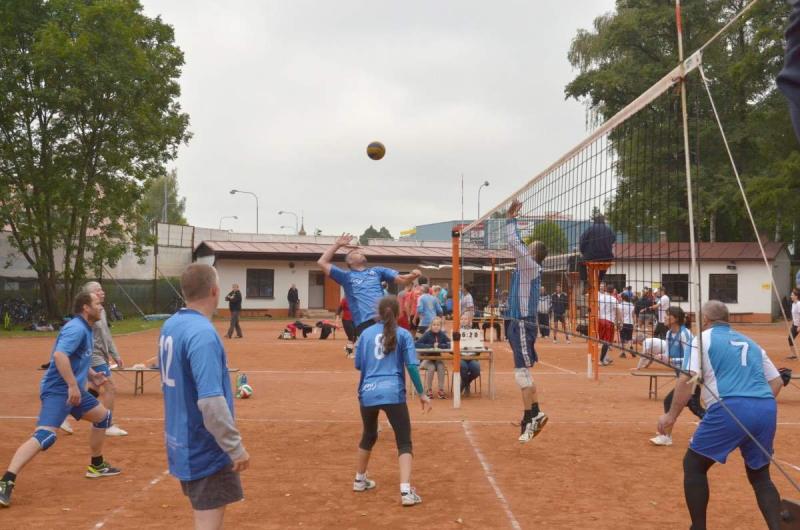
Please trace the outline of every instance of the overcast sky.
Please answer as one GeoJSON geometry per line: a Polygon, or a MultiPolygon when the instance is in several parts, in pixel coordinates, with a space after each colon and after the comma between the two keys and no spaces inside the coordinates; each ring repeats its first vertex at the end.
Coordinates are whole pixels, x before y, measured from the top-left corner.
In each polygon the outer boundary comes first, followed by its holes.
{"type": "Polygon", "coordinates": [[[224,226],[238,231],[255,231],[255,202],[251,196],[228,194],[232,187],[259,195],[261,233],[292,233],[294,218],[276,215],[282,209],[304,214],[307,232],[320,228],[326,235],[349,231],[359,235],[370,224],[387,226],[394,235],[414,225],[461,218],[460,179],[464,174],[466,219],[476,216],[478,185],[488,179],[491,185],[481,191],[481,208],[485,213],[586,135],[584,106],[564,97],[564,87],[575,75],[566,58],[569,45],[578,28],[590,28],[593,18],[613,9],[614,0],[548,0],[496,2],[457,0],[338,1],[260,0],[250,1],[142,0],[148,16],[159,15],[175,28],[177,43],[185,53],[186,63],[181,81],[183,109],[190,114],[193,140],[180,150],[177,166],[181,194],[187,198],[187,219],[196,226],[217,227],[221,216],[238,215],[238,220],[224,220],[224,226]],[[386,158],[376,162],[365,156],[366,145],[375,139],[387,145],[386,158]]]}

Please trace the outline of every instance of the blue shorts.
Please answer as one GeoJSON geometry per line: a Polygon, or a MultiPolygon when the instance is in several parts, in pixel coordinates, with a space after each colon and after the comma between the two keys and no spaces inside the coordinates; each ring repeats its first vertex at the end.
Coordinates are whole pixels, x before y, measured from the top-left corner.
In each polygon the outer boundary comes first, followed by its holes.
{"type": "Polygon", "coordinates": [[[109,365],[106,363],[91,367],[96,373],[100,373],[104,375],[106,376],[104,377],[110,378],[111,376],[111,371],[109,365]]]}
{"type": "MultiPolygon", "coordinates": [[[[770,461],[768,457],[741,428],[721,404],[715,403],[708,410],[693,436],[689,446],[692,450],[717,462],[724,464],[729,454],[738,447],[748,468],[755,470],[767,465],[770,461]]],[[[775,399],[732,397],[724,399],[724,403],[730,410],[768,452],[773,455],[773,443],[776,431],[777,406],[775,399]]]]}
{"type": "Polygon", "coordinates": [[[539,360],[534,346],[538,329],[537,323],[534,316],[532,320],[524,319],[510,321],[506,333],[511,346],[514,358],[514,364],[515,368],[530,368],[539,360]]]}
{"type": "Polygon", "coordinates": [[[41,395],[41,409],[37,422],[37,426],[59,427],[68,415],[72,415],[77,421],[86,413],[90,411],[99,405],[98,400],[86,391],[81,391],[81,403],[76,408],[67,403],[67,393],[49,393],[41,395]]]}

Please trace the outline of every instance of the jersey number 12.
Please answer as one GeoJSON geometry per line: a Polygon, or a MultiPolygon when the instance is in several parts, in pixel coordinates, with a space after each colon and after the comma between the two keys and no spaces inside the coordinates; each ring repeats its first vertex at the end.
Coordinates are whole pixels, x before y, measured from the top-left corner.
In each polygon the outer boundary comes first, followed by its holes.
{"type": "Polygon", "coordinates": [[[169,370],[171,366],[173,358],[173,338],[170,336],[161,336],[159,344],[160,348],[159,352],[162,383],[164,386],[175,387],[175,380],[169,377],[169,370]]]}

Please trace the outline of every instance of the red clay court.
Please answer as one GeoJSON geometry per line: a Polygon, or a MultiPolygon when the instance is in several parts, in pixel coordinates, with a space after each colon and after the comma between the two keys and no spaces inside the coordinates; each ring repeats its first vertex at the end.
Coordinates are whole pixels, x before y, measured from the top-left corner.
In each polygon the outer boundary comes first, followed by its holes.
{"type": "MultiPolygon", "coordinates": [[[[551,419],[543,434],[527,445],[517,443],[518,428],[512,425],[521,416],[519,392],[513,380],[510,348],[504,343],[495,343],[498,399],[490,401],[485,380],[482,395],[463,399],[461,410],[453,410],[451,400],[435,400],[433,413],[422,417],[416,400],[409,402],[412,412],[415,458],[412,482],[424,500],[421,506],[405,509],[399,505],[397,463],[393,435],[385,422],[371,462],[370,476],[379,482],[376,490],[358,494],[351,491],[360,426],[356,395],[357,373],[343,354],[344,339],[277,341],[282,322],[244,321],[244,340],[225,340],[230,365],[246,372],[255,391],[253,399],[236,401],[238,422],[251,457],[251,468],[242,476],[246,500],[227,509],[227,528],[596,528],[600,529],[683,528],[690,526],[682,490],[682,458],[696,419],[686,410],[678,422],[672,447],[653,447],[649,443],[663,405],[647,398],[647,378],[632,378],[628,372],[636,361],[615,358],[615,364],[602,370],[600,383],[586,380],[586,342],[560,343],[539,340],[540,364],[534,369],[542,406],[551,419]]],[[[131,435],[107,440],[106,458],[124,470],[121,476],[92,482],[82,476],[88,457],[88,423],[78,422],[74,436],[61,434],[55,447],[35,460],[21,473],[11,509],[0,511],[0,528],[191,528],[191,509],[176,480],[165,474],[160,383],[157,374],[148,375],[143,396],[133,397],[132,380],[115,376],[120,390],[115,417],[131,435]]],[[[53,337],[6,339],[0,343],[0,380],[2,387],[0,466],[8,462],[17,446],[32,432],[38,407],[39,364],[47,360],[53,337]]],[[[741,529],[762,528],[763,522],[737,452],[725,464],[710,471],[711,498],[708,520],[712,528],[741,529]]],[[[779,422],[775,457],[800,466],[800,387],[793,383],[779,395],[779,422]]],[[[784,358],[787,352],[784,327],[777,325],[738,326],[768,350],[778,366],[796,367],[784,358]]],[[[128,366],[155,355],[158,332],[153,330],[115,338],[128,366]]],[[[772,475],[782,495],[796,499],[800,497],[773,466],[772,475]]],[[[786,466],[794,478],[800,479],[800,471],[786,466]]],[[[221,333],[225,322],[217,321],[221,333]]]]}

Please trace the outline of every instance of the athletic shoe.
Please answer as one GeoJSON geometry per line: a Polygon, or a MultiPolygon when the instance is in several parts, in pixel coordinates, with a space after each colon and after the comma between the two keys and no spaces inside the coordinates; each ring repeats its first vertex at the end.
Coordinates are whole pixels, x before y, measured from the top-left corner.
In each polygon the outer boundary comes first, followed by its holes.
{"type": "Polygon", "coordinates": [[[404,506],[413,506],[422,503],[421,497],[417,493],[413,487],[409,492],[401,493],[401,504],[404,506]]]}
{"type": "Polygon", "coordinates": [[[567,339],[566,342],[567,344],[571,344],[571,343],[570,339],[567,339]]]}
{"type": "Polygon", "coordinates": [[[68,420],[65,419],[60,426],[60,429],[70,435],[74,433],[74,431],[71,425],[68,420]]]}
{"type": "Polygon", "coordinates": [[[548,421],[548,416],[541,411],[531,422],[524,424],[522,433],[518,439],[521,443],[527,443],[540,434],[544,427],[548,421]]]}
{"type": "Polygon", "coordinates": [[[106,429],[105,434],[107,436],[112,436],[116,437],[123,436],[127,436],[128,432],[120,428],[116,425],[112,425],[112,426],[106,429]]]}
{"type": "Polygon", "coordinates": [[[429,389],[426,393],[426,395],[429,399],[433,399],[433,393],[432,389],[429,389]]]}
{"type": "Polygon", "coordinates": [[[533,439],[535,435],[534,426],[533,421],[523,424],[522,434],[519,436],[518,441],[522,443],[526,443],[533,439]]]}
{"type": "Polygon", "coordinates": [[[107,462],[103,462],[103,463],[97,466],[91,465],[91,464],[87,467],[87,471],[85,475],[88,478],[99,478],[117,475],[121,473],[120,469],[110,466],[107,462]]]}
{"type": "Polygon", "coordinates": [[[11,496],[15,483],[12,481],[0,481],[0,507],[9,507],[11,502],[11,496]]]}
{"type": "Polygon", "coordinates": [[[613,360],[611,359],[606,358],[605,360],[601,361],[600,365],[601,364],[603,366],[608,366],[612,364],[613,364],[613,360]]]}
{"type": "Polygon", "coordinates": [[[554,345],[556,343],[558,343],[558,341],[555,337],[553,340],[554,345]]]}
{"type": "Polygon", "coordinates": [[[660,446],[672,446],[672,437],[669,435],[664,435],[660,434],[655,437],[650,439],[650,441],[653,445],[660,446]]]}
{"type": "Polygon", "coordinates": [[[372,489],[376,487],[376,481],[372,480],[365,476],[364,480],[354,480],[353,485],[353,492],[361,492],[366,491],[372,489]]]}
{"type": "Polygon", "coordinates": [[[627,358],[627,357],[625,352],[622,352],[619,357],[622,358],[627,358]]]}
{"type": "Polygon", "coordinates": [[[447,396],[445,391],[440,389],[438,392],[438,398],[441,399],[447,399],[447,396]]]}

